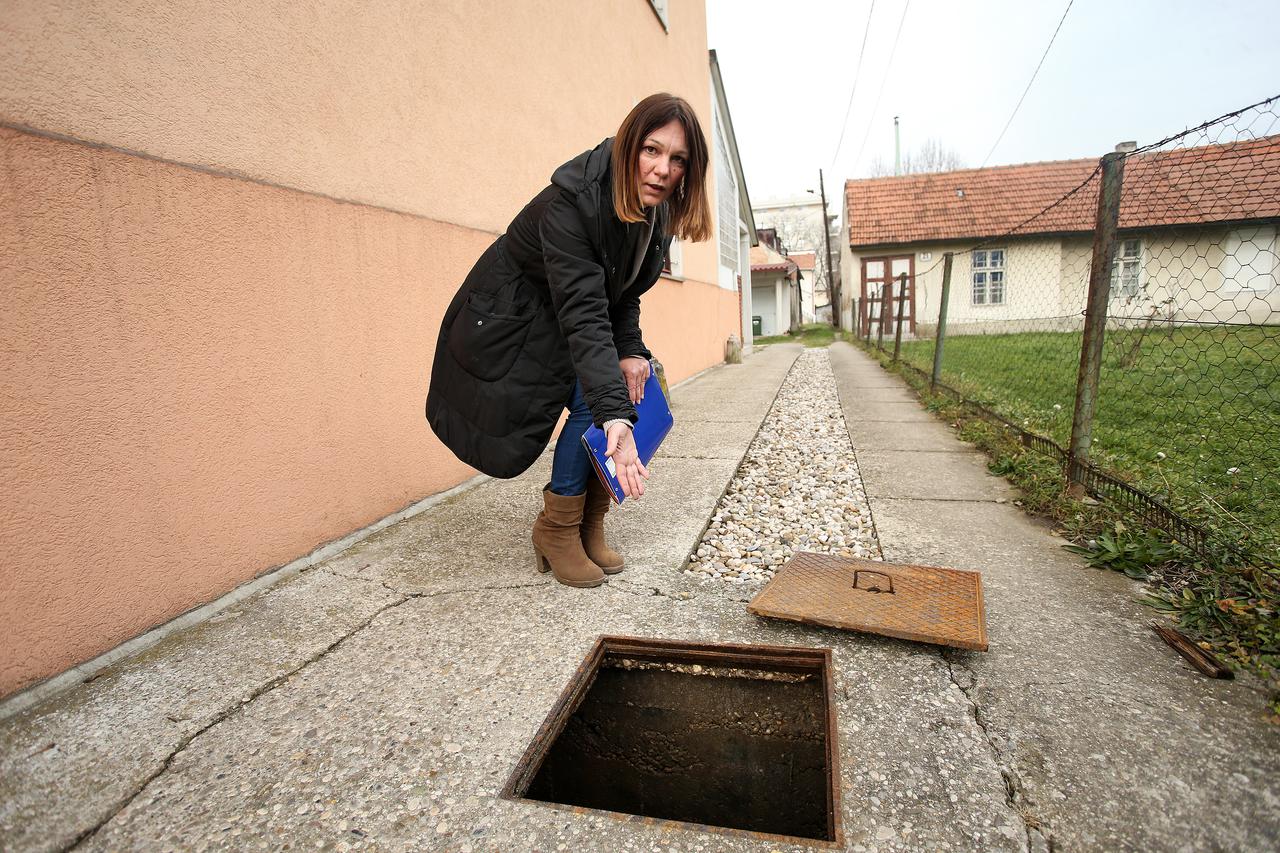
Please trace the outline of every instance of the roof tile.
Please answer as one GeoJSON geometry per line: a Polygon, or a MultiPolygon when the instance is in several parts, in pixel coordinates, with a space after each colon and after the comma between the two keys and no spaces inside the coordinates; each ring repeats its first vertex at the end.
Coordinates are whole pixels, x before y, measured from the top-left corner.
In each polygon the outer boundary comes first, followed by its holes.
{"type": "MultiPolygon", "coordinates": [[[[1034,234],[1092,231],[1099,183],[1097,160],[1079,159],[895,177],[846,181],[845,187],[851,246],[860,246],[999,236],[1013,233],[1034,234]]],[[[1280,135],[1234,143],[1145,153],[1127,157],[1119,225],[1122,229],[1280,217],[1280,135]]]]}

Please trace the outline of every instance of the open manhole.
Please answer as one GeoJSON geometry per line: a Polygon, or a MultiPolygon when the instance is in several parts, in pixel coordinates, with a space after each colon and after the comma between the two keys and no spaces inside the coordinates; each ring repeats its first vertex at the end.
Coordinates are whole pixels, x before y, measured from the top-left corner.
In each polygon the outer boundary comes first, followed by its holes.
{"type": "Polygon", "coordinates": [[[830,649],[692,643],[608,636],[600,638],[570,681],[512,774],[502,796],[581,810],[605,810],[622,819],[683,822],[699,830],[749,834],[825,846],[839,846],[838,751],[834,711],[830,649]]]}

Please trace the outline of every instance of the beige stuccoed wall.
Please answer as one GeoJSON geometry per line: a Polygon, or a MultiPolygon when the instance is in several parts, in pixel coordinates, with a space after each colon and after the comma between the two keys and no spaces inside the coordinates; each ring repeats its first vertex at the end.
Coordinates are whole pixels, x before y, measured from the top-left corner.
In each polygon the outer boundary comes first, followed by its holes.
{"type": "MultiPolygon", "coordinates": [[[[472,0],[390,3],[331,0],[279,0],[250,4],[232,1],[102,0],[59,4],[40,0],[6,0],[0,51],[0,114],[7,120],[359,202],[380,205],[484,230],[500,231],[556,165],[611,134],[639,97],[666,89],[688,98],[710,132],[710,94],[704,6],[695,0],[672,3],[668,34],[645,0],[569,0],[555,3],[472,0]]],[[[686,276],[714,280],[688,258],[686,276]]]]}
{"type": "MultiPolygon", "coordinates": [[[[609,134],[637,98],[663,88],[688,97],[709,129],[709,87],[702,3],[673,3],[669,36],[645,2],[582,0],[567,4],[437,3],[402,19],[385,4],[7,4],[0,44],[0,265],[5,298],[0,318],[4,498],[0,506],[0,696],[94,656],[261,573],[471,476],[431,435],[421,412],[439,317],[472,262],[558,164],[609,134]]],[[[664,280],[642,301],[645,336],[675,382],[721,360],[725,337],[738,329],[737,294],[715,286],[715,243],[685,246],[683,282],[664,280]]]]}

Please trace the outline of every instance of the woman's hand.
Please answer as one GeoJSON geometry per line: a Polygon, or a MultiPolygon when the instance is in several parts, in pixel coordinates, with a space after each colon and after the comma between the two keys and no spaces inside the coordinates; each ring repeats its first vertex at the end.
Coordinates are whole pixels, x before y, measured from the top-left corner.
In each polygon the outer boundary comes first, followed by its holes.
{"type": "Polygon", "coordinates": [[[641,463],[630,427],[623,423],[614,423],[609,428],[607,435],[607,446],[605,455],[613,460],[617,478],[626,496],[636,498],[644,494],[644,482],[649,476],[647,468],[641,463]]]}
{"type": "Polygon", "coordinates": [[[643,399],[644,387],[650,373],[650,365],[647,359],[636,356],[630,356],[620,359],[619,365],[628,389],[631,402],[636,405],[643,399]]]}

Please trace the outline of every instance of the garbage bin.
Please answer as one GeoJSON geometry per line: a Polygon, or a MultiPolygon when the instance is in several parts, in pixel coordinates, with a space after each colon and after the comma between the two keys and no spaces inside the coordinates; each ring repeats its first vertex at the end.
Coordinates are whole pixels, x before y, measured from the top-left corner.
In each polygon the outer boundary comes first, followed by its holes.
{"type": "Polygon", "coordinates": [[[753,337],[759,337],[763,335],[762,328],[762,317],[758,315],[752,317],[752,327],[753,337]]]}

